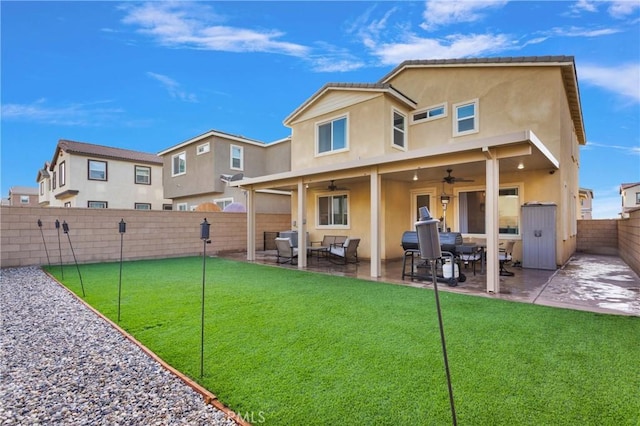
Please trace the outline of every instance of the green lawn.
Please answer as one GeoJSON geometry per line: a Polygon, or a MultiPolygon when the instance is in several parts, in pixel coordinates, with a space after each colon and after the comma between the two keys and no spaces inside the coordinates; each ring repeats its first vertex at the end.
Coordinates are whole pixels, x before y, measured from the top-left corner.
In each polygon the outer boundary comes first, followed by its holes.
{"type": "MultiPolygon", "coordinates": [[[[200,335],[202,276],[202,257],[126,262],[123,267],[120,326],[176,368],[203,384],[236,413],[253,415],[253,419],[271,425],[431,425],[452,423],[433,291],[252,264],[216,258],[206,259],[205,378],[200,379],[200,335]]],[[[640,425],[640,318],[558,309],[440,291],[440,295],[458,423],[462,425],[640,425]]],[[[85,300],[116,322],[120,263],[80,265],[86,294],[85,300]]],[[[64,284],[81,296],[80,282],[74,266],[66,266],[64,284]]],[[[60,268],[53,266],[49,271],[59,278],[60,268]]]]}

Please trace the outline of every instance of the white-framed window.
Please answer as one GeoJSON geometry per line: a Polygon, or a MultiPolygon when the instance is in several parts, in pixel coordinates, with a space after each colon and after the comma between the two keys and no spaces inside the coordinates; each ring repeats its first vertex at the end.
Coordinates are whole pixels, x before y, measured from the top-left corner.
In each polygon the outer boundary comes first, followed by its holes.
{"type": "Polygon", "coordinates": [[[233,203],[233,198],[231,197],[227,198],[214,199],[213,202],[215,204],[222,210],[230,204],[233,203]]]}
{"type": "MultiPolygon", "coordinates": [[[[458,220],[460,232],[464,234],[486,234],[485,211],[485,189],[478,189],[476,190],[462,190],[458,192],[458,220]]],[[[502,236],[515,236],[520,235],[520,198],[521,190],[519,185],[509,185],[499,189],[498,207],[499,215],[499,234],[502,236]]]]}
{"type": "Polygon", "coordinates": [[[135,171],[135,184],[151,185],[151,167],[135,165],[134,167],[135,171]]]}
{"type": "Polygon", "coordinates": [[[176,206],[178,211],[186,211],[188,210],[188,206],[187,203],[177,203],[177,205],[176,206]]]}
{"type": "Polygon", "coordinates": [[[107,162],[103,161],[95,160],[88,160],[88,180],[94,180],[107,181],[108,179],[107,166],[107,162]]]}
{"type": "Polygon", "coordinates": [[[179,153],[172,156],[172,176],[182,175],[186,173],[186,152],[183,151],[179,153]]]}
{"type": "Polygon", "coordinates": [[[39,188],[40,186],[40,195],[44,195],[45,183],[44,179],[43,181],[42,179],[40,182],[39,188]]]}
{"type": "Polygon", "coordinates": [[[59,164],[59,183],[60,187],[64,186],[66,183],[66,163],[67,162],[63,161],[59,164]]]}
{"type": "Polygon", "coordinates": [[[338,227],[345,228],[349,226],[348,214],[349,210],[349,204],[348,193],[344,192],[335,192],[337,193],[319,195],[317,198],[317,227],[330,227],[334,228],[338,227]]]}
{"type": "Polygon", "coordinates": [[[640,192],[636,192],[636,204],[640,204],[640,192]]]}
{"type": "Polygon", "coordinates": [[[151,210],[151,203],[134,203],[134,209],[137,210],[151,210]]]}
{"type": "Polygon", "coordinates": [[[71,202],[65,202],[64,205],[65,208],[70,208],[71,206],[71,202]]]}
{"type": "Polygon", "coordinates": [[[104,201],[88,201],[87,207],[90,208],[100,208],[104,209],[108,208],[108,202],[104,201]]]}
{"type": "Polygon", "coordinates": [[[453,124],[453,136],[461,136],[479,132],[479,126],[478,113],[479,109],[478,100],[476,99],[470,101],[459,103],[453,105],[453,113],[454,117],[453,124]]]}
{"type": "Polygon", "coordinates": [[[206,153],[208,153],[210,150],[210,144],[208,141],[207,143],[201,144],[197,146],[196,150],[196,154],[199,155],[206,153]]]}
{"type": "Polygon", "coordinates": [[[172,204],[163,204],[162,206],[162,210],[169,211],[173,210],[173,208],[172,204]]]}
{"type": "Polygon", "coordinates": [[[441,104],[435,105],[416,111],[412,114],[411,119],[412,123],[417,123],[425,121],[429,121],[438,119],[443,118],[448,116],[447,109],[447,102],[441,104]]]}
{"type": "Polygon", "coordinates": [[[316,155],[324,154],[348,150],[348,116],[341,116],[328,121],[322,122],[316,124],[316,155]]]}
{"type": "Polygon", "coordinates": [[[58,172],[54,171],[52,173],[52,186],[54,190],[57,188],[57,173],[58,172]]]}
{"type": "Polygon", "coordinates": [[[243,170],[243,147],[235,145],[230,145],[230,168],[234,170],[243,170]]]}
{"type": "Polygon", "coordinates": [[[406,132],[406,122],[407,120],[405,115],[394,109],[392,111],[392,146],[399,149],[406,150],[407,147],[406,144],[407,137],[406,132]]]}
{"type": "Polygon", "coordinates": [[[20,203],[23,204],[29,204],[30,200],[30,197],[27,195],[21,195],[20,198],[20,203]]]}

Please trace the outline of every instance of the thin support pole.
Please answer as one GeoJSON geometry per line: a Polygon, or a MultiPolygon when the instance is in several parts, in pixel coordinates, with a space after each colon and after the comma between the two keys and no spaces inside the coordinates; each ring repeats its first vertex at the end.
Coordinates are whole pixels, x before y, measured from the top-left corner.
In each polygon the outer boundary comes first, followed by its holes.
{"type": "Polygon", "coordinates": [[[430,259],[431,269],[433,280],[434,290],[437,309],[443,354],[446,373],[452,418],[453,425],[456,426],[457,422],[455,409],[454,400],[449,367],[446,346],[444,330],[439,299],[437,284],[436,269],[436,259],[430,259]]]}
{"type": "Polygon", "coordinates": [[[61,278],[64,279],[64,272],[62,258],[61,246],[60,233],[60,224],[58,220],[56,220],[56,227],[58,236],[59,254],[60,266],[61,274],[61,278]]]}
{"type": "Polygon", "coordinates": [[[204,374],[204,330],[205,308],[205,279],[206,257],[206,247],[207,241],[205,238],[203,241],[203,261],[202,284],[202,292],[201,315],[201,340],[200,363],[200,377],[202,378],[204,374]]]}
{"type": "Polygon", "coordinates": [[[121,314],[120,316],[121,308],[121,292],[122,276],[123,254],[123,233],[121,233],[121,239],[120,260],[120,272],[119,276],[118,297],[118,315],[117,320],[119,324],[121,316],[121,314]]]}
{"type": "Polygon", "coordinates": [[[83,282],[79,267],[72,244],[71,243],[70,235],[67,233],[68,238],[70,246],[74,260],[78,273],[81,285],[82,293],[83,297],[86,297],[85,292],[83,284],[83,282]]]}
{"type": "Polygon", "coordinates": [[[46,255],[49,268],[50,266],[51,268],[51,264],[47,248],[46,242],[43,231],[41,226],[41,222],[42,221],[38,220],[38,225],[40,229],[41,234],[46,255]]]}

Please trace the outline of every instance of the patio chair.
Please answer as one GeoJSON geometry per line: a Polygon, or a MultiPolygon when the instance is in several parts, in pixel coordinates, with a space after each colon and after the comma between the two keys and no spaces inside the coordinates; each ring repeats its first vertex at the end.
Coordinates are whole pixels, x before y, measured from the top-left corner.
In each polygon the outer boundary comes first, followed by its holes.
{"type": "Polygon", "coordinates": [[[329,253],[332,258],[336,258],[340,263],[346,264],[349,262],[358,263],[357,250],[360,240],[359,238],[348,238],[342,243],[335,243],[331,245],[329,249],[329,253]]]}
{"type": "Polygon", "coordinates": [[[277,252],[277,263],[286,263],[297,264],[298,249],[293,246],[290,238],[277,237],[275,240],[277,252]],[[283,259],[281,262],[281,258],[283,259]]]}
{"type": "Polygon", "coordinates": [[[466,269],[468,263],[472,265],[474,277],[476,274],[476,263],[482,260],[482,255],[481,248],[474,244],[472,245],[466,244],[456,246],[456,253],[458,254],[459,258],[464,264],[466,269]]]}
{"type": "Polygon", "coordinates": [[[500,270],[499,272],[500,276],[513,276],[515,273],[508,271],[504,268],[505,263],[510,263],[512,259],[512,255],[514,244],[515,246],[515,241],[511,240],[506,243],[504,248],[499,248],[499,258],[500,270]]]}

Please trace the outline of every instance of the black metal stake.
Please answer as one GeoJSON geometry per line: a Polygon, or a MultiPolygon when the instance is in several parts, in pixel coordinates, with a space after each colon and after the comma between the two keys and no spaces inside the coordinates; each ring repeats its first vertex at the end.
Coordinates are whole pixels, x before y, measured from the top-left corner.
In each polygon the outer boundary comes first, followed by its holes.
{"type": "Polygon", "coordinates": [[[49,267],[51,267],[51,264],[47,248],[46,244],[46,240],[45,240],[42,228],[42,222],[39,218],[37,221],[37,224],[40,229],[41,234],[44,246],[48,264],[49,267]]]}
{"type": "Polygon", "coordinates": [[[453,425],[456,426],[457,424],[453,393],[447,354],[444,330],[439,299],[437,284],[436,267],[436,259],[430,259],[431,268],[431,272],[433,279],[434,290],[437,309],[443,354],[446,373],[452,418],[453,425]]]}
{"type": "Polygon", "coordinates": [[[204,374],[204,329],[205,307],[205,279],[206,257],[206,245],[210,242],[209,238],[210,232],[210,225],[205,218],[201,225],[201,238],[203,242],[203,261],[202,284],[202,292],[201,315],[201,336],[200,371],[200,377],[202,378],[204,374]]]}
{"type": "Polygon", "coordinates": [[[60,260],[61,278],[64,279],[64,272],[62,260],[61,244],[60,239],[60,223],[58,219],[56,219],[55,223],[55,227],[57,231],[58,236],[59,254],[60,260]]]}
{"type": "Polygon", "coordinates": [[[118,316],[117,321],[120,322],[121,302],[121,292],[122,276],[123,254],[123,236],[126,231],[126,224],[122,218],[119,224],[119,232],[121,236],[120,264],[119,284],[118,289],[118,316]]]}
{"type": "Polygon", "coordinates": [[[69,227],[65,220],[64,222],[63,220],[63,225],[62,223],[64,233],[67,234],[68,239],[74,260],[78,273],[81,285],[82,293],[83,297],[86,297],[85,292],[83,284],[82,278],[79,267],[71,241],[69,233],[69,227]]]}

